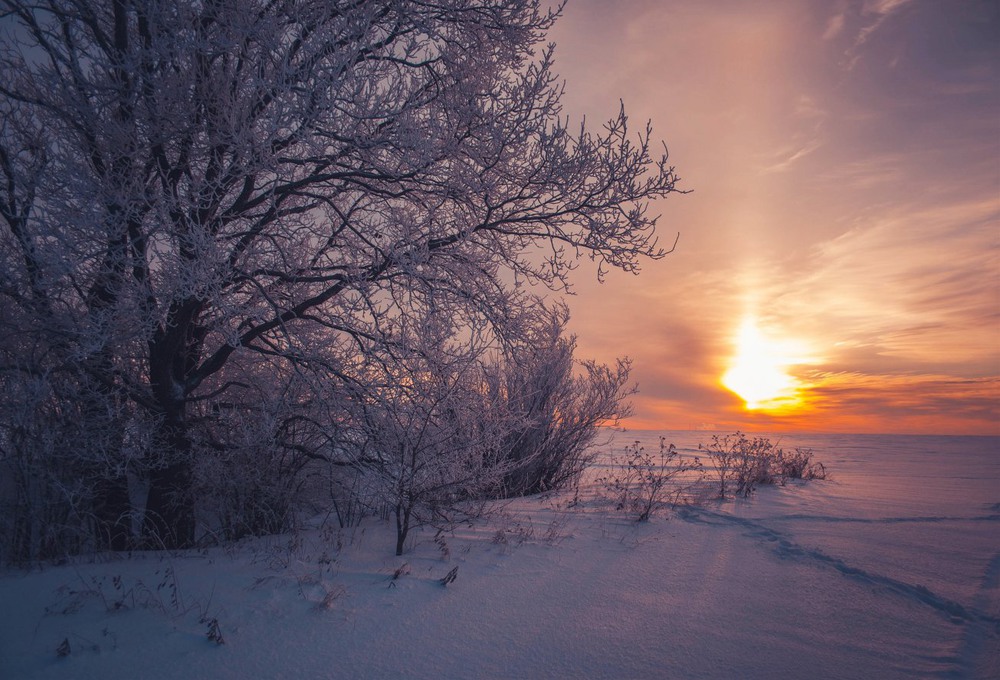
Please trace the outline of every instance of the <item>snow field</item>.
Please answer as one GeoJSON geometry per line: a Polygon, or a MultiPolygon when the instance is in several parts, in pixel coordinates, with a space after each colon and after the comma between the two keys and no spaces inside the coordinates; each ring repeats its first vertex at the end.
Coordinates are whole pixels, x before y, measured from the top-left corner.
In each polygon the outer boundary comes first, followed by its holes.
{"type": "Polygon", "coordinates": [[[995,441],[966,442],[948,459],[939,445],[921,438],[897,450],[883,441],[881,460],[861,448],[879,443],[841,438],[830,457],[816,446],[817,456],[831,468],[831,480],[763,488],[751,499],[702,501],[638,524],[589,499],[573,507],[568,494],[517,500],[490,518],[436,536],[430,528],[418,533],[402,558],[392,555],[393,528],[376,521],[355,529],[318,528],[295,535],[252,540],[233,546],[173,555],[141,554],[0,577],[0,678],[18,678],[985,678],[1000,677],[1000,550],[997,464],[979,449],[995,441]],[[959,470],[978,465],[978,479],[955,479],[959,470]],[[224,645],[208,640],[211,620],[217,621],[224,645]],[[457,566],[456,580],[444,587],[439,580],[457,566]],[[65,639],[70,652],[61,658],[56,651],[65,639]]]}

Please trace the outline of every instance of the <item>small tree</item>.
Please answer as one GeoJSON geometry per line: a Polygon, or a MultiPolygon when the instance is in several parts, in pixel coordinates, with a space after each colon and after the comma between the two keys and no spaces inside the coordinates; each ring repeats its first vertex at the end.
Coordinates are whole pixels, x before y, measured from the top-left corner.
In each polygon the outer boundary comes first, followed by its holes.
{"type": "Polygon", "coordinates": [[[402,551],[410,528],[422,525],[449,526],[459,519],[479,515],[488,510],[492,499],[557,488],[579,474],[592,455],[587,448],[599,433],[599,424],[627,413],[627,364],[620,364],[617,371],[586,361],[583,374],[573,374],[573,342],[560,336],[568,316],[563,306],[547,311],[539,298],[523,297],[517,310],[507,310],[502,327],[429,290],[421,296],[407,289],[408,304],[399,306],[400,313],[379,322],[380,341],[367,347],[354,365],[344,364],[329,378],[345,396],[350,416],[341,423],[331,462],[349,474],[335,475],[345,496],[336,501],[340,520],[374,500],[396,518],[397,551],[402,551]]]}
{"type": "Polygon", "coordinates": [[[411,528],[423,525],[450,526],[460,519],[483,514],[487,497],[494,496],[513,463],[502,456],[502,443],[520,423],[520,415],[510,411],[487,386],[482,360],[483,346],[476,329],[457,329],[448,317],[431,313],[414,321],[398,318],[399,330],[391,352],[369,357],[353,392],[358,448],[351,453],[351,463],[374,478],[380,497],[396,520],[396,555],[401,555],[411,528]]]}

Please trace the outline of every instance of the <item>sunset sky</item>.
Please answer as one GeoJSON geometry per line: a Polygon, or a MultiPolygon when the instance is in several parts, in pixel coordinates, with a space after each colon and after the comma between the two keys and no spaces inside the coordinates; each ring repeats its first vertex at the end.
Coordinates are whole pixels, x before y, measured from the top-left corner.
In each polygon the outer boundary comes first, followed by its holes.
{"type": "Polygon", "coordinates": [[[571,0],[550,38],[557,44],[557,69],[566,82],[565,115],[597,126],[613,114],[622,98],[637,131],[652,118],[655,136],[664,139],[687,194],[656,203],[661,241],[668,246],[680,232],[677,252],[660,261],[647,263],[639,277],[615,273],[599,286],[590,267],[581,266],[570,303],[579,356],[609,361],[620,355],[631,356],[640,390],[629,427],[911,433],[1000,434],[1000,3],[987,0],[711,0],[571,0]],[[725,374],[742,398],[721,384],[725,374]]]}

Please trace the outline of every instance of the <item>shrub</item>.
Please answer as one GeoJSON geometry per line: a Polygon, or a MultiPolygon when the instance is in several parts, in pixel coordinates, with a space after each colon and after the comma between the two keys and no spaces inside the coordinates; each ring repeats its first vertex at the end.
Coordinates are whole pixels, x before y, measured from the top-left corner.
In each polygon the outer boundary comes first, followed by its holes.
{"type": "Polygon", "coordinates": [[[731,435],[713,435],[711,445],[699,445],[699,449],[706,450],[714,465],[719,481],[719,497],[724,498],[731,493],[735,496],[749,497],[760,484],[784,484],[787,479],[826,479],[826,470],[822,463],[812,462],[813,450],[797,448],[791,453],[787,453],[766,437],[749,437],[738,431],[731,435]]]}
{"type": "Polygon", "coordinates": [[[600,425],[615,425],[632,412],[627,398],[635,391],[629,384],[631,365],[627,359],[619,359],[614,367],[591,361],[574,360],[576,339],[564,333],[569,317],[567,308],[561,306],[539,317],[531,331],[517,344],[510,348],[504,360],[491,367],[493,389],[503,395],[506,410],[520,415],[520,422],[510,431],[502,444],[502,455],[508,470],[498,494],[505,498],[529,495],[570,486],[593,461],[596,441],[602,432],[600,425]]]}
{"type": "Polygon", "coordinates": [[[224,541],[235,541],[245,537],[279,534],[294,529],[296,510],[307,508],[309,495],[305,491],[309,459],[291,446],[283,430],[283,424],[288,415],[279,404],[262,404],[254,409],[232,409],[215,413],[210,421],[202,423],[203,445],[198,448],[200,454],[195,466],[195,490],[202,517],[210,531],[219,532],[224,541]]]}
{"type": "Polygon", "coordinates": [[[598,479],[615,504],[615,509],[636,515],[638,521],[647,521],[656,512],[666,507],[676,505],[684,491],[690,488],[692,481],[687,473],[697,472],[700,480],[702,465],[698,458],[690,461],[681,460],[675,446],[667,443],[661,435],[658,454],[647,453],[638,441],[626,447],[624,461],[607,476],[598,479]],[[682,483],[681,477],[688,477],[682,483]]]}
{"type": "Polygon", "coordinates": [[[779,449],[776,461],[777,468],[783,483],[787,479],[802,479],[809,480],[826,478],[826,468],[821,462],[812,462],[813,451],[809,449],[796,448],[793,452],[787,453],[779,449]]]}
{"type": "Polygon", "coordinates": [[[733,495],[748,497],[759,483],[770,483],[771,479],[771,467],[770,460],[774,455],[774,446],[768,439],[760,437],[749,438],[740,432],[730,435],[713,435],[711,444],[706,447],[699,444],[700,449],[706,450],[714,465],[719,481],[719,498],[725,498],[731,491],[733,495]]]}

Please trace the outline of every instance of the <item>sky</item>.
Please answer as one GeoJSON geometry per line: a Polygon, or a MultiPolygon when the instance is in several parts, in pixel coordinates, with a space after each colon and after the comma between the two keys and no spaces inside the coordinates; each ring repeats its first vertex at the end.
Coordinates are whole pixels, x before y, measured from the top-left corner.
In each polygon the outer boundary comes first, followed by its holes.
{"type": "Polygon", "coordinates": [[[678,249],[663,260],[646,262],[639,277],[613,272],[601,286],[588,266],[580,266],[569,301],[579,357],[608,361],[627,354],[639,388],[629,428],[1000,435],[1000,2],[965,0],[617,0],[571,0],[549,38],[556,43],[556,68],[566,84],[564,115],[596,127],[613,115],[622,99],[637,132],[651,119],[656,137],[664,140],[686,193],[655,202],[660,240],[668,247],[679,233],[678,249]]]}

